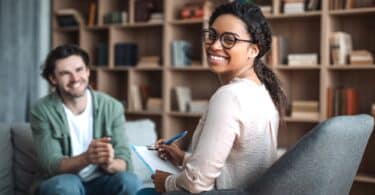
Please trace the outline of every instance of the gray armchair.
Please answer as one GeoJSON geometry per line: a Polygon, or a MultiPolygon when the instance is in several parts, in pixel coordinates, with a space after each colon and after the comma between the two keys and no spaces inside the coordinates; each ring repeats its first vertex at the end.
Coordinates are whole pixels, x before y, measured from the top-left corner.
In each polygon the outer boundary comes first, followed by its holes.
{"type": "MultiPolygon", "coordinates": [[[[357,115],[355,116],[340,116],[332,118],[320,124],[314,128],[307,134],[291,149],[268,169],[260,178],[243,189],[227,190],[220,190],[200,193],[206,195],[243,195],[245,194],[254,195],[340,195],[349,194],[353,181],[360,163],[370,135],[374,126],[374,118],[368,115],[357,115]]],[[[184,192],[171,192],[166,195],[189,194],[184,192]]]]}

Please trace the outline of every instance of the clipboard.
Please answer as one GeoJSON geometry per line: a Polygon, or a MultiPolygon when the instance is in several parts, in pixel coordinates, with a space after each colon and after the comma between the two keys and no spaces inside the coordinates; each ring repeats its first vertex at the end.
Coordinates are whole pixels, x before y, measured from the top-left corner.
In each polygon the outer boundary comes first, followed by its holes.
{"type": "Polygon", "coordinates": [[[177,167],[173,165],[170,161],[161,160],[157,154],[157,151],[153,150],[149,150],[148,151],[147,146],[140,146],[132,144],[130,144],[132,149],[135,153],[138,158],[142,160],[142,161],[146,166],[153,174],[158,170],[168,172],[173,174],[177,174],[181,172],[181,170],[177,167]]]}

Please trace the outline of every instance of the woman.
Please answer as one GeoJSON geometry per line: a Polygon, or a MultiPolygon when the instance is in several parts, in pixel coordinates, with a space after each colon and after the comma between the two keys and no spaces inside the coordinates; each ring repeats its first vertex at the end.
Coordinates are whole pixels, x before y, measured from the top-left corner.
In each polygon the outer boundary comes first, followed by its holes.
{"type": "Polygon", "coordinates": [[[208,110],[202,117],[194,133],[192,141],[192,154],[180,150],[176,144],[168,145],[162,144],[163,140],[157,142],[160,157],[170,161],[175,165],[184,167],[179,175],[173,175],[169,173],[158,171],[152,176],[156,192],[163,192],[185,190],[194,193],[216,189],[240,188],[249,183],[264,172],[276,159],[277,137],[279,122],[285,110],[286,98],[274,73],[261,62],[260,58],[269,50],[271,42],[271,33],[270,28],[258,7],[252,4],[243,4],[235,2],[217,7],[209,20],[209,28],[203,31],[203,38],[209,66],[220,78],[222,85],[210,99],[208,110]]]}

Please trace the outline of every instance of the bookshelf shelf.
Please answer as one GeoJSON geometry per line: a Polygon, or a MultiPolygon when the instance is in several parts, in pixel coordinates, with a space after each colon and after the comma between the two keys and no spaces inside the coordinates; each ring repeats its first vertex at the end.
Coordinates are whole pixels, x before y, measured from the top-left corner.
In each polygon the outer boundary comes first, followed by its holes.
{"type": "MultiPolygon", "coordinates": [[[[168,138],[183,130],[189,130],[189,135],[178,144],[185,148],[202,113],[179,112],[175,89],[179,87],[190,87],[192,100],[200,100],[207,101],[220,85],[220,82],[215,74],[211,72],[206,62],[201,37],[201,29],[208,26],[207,15],[200,19],[178,19],[182,8],[192,0],[159,0],[158,7],[162,7],[163,17],[162,21],[148,22],[136,22],[135,13],[138,9],[135,4],[142,0],[93,0],[97,3],[96,20],[93,25],[87,26],[88,22],[78,27],[62,28],[58,27],[55,13],[52,18],[52,41],[54,47],[64,43],[72,43],[77,44],[88,51],[93,67],[90,67],[90,83],[95,89],[107,93],[122,102],[125,106],[127,120],[132,120],[148,118],[155,122],[158,136],[168,138]],[[115,45],[127,42],[137,43],[138,49],[138,59],[154,59],[154,61],[143,61],[143,65],[150,63],[150,67],[140,66],[120,66],[115,64],[115,45]],[[149,86],[149,98],[153,98],[157,105],[161,107],[160,112],[154,112],[146,110],[145,102],[142,98],[142,110],[129,107],[134,86],[149,86]],[[176,67],[172,64],[172,43],[177,40],[183,40],[191,44],[191,54],[192,66],[176,67]],[[109,12],[127,11],[128,15],[127,21],[117,24],[104,24],[104,16],[109,12]],[[97,63],[97,56],[99,43],[106,44],[107,62],[97,63]]],[[[285,119],[288,127],[279,129],[278,142],[280,147],[289,148],[318,123],[327,119],[327,88],[354,88],[358,90],[360,100],[358,104],[359,113],[371,113],[371,106],[375,101],[375,92],[369,84],[375,83],[375,64],[361,65],[331,65],[330,37],[333,32],[342,31],[352,35],[353,50],[367,50],[375,55],[374,25],[375,7],[332,10],[328,7],[333,0],[319,0],[320,5],[317,11],[306,11],[302,13],[290,14],[277,13],[266,15],[274,35],[285,38],[287,42],[286,54],[317,54],[319,60],[317,66],[286,66],[287,62],[283,59],[273,63],[267,62],[281,80],[284,89],[290,101],[311,101],[318,102],[318,117],[298,118],[288,116],[285,119]]],[[[359,170],[360,174],[356,178],[352,188],[351,195],[371,195],[375,193],[375,160],[375,135],[370,140],[359,170]]],[[[61,9],[73,8],[82,13],[83,17],[88,19],[90,0],[53,0],[53,13],[61,9]]],[[[258,4],[273,7],[283,7],[283,0],[258,0],[258,4]]],[[[226,0],[210,0],[216,5],[226,0]]]]}
{"type": "Polygon", "coordinates": [[[167,113],[171,116],[178,117],[192,117],[194,118],[203,116],[202,115],[202,113],[196,113],[184,112],[172,111],[167,113]]]}
{"type": "Polygon", "coordinates": [[[156,27],[161,27],[163,26],[163,22],[137,22],[135,23],[130,23],[118,24],[106,25],[109,26],[119,28],[139,28],[156,27]]]}
{"type": "Polygon", "coordinates": [[[328,67],[328,69],[333,70],[375,70],[375,64],[373,65],[333,65],[328,67]]]}
{"type": "Polygon", "coordinates": [[[205,66],[191,66],[189,67],[170,67],[169,70],[174,71],[210,71],[210,68],[205,66]]]}
{"type": "Polygon", "coordinates": [[[301,118],[297,117],[299,118],[295,117],[285,117],[285,122],[292,123],[316,123],[320,122],[320,119],[318,118],[301,118]]]}
{"type": "Polygon", "coordinates": [[[79,27],[56,27],[55,26],[54,31],[67,32],[77,32],[79,31],[79,27]]]}
{"type": "Polygon", "coordinates": [[[289,14],[285,14],[271,15],[267,15],[265,16],[266,18],[271,20],[278,19],[292,19],[305,18],[316,17],[320,17],[321,15],[321,11],[312,11],[308,12],[298,13],[289,14]]]}
{"type": "Polygon", "coordinates": [[[149,71],[162,71],[163,69],[164,68],[160,66],[158,67],[152,67],[142,66],[144,67],[140,66],[136,66],[136,67],[130,69],[136,70],[149,71]]]}
{"type": "Polygon", "coordinates": [[[86,29],[91,30],[107,30],[111,27],[108,25],[104,25],[98,26],[100,25],[96,25],[92,26],[87,26],[86,29]]]}
{"type": "Polygon", "coordinates": [[[181,19],[173,20],[169,21],[169,24],[176,25],[194,24],[203,24],[205,22],[204,19],[197,18],[199,19],[181,19]]]}
{"type": "Polygon", "coordinates": [[[366,15],[371,14],[371,15],[375,14],[375,7],[370,7],[366,8],[356,8],[348,9],[330,10],[329,13],[330,15],[335,16],[343,16],[360,15],[366,15]]]}
{"type": "Polygon", "coordinates": [[[134,115],[142,115],[157,116],[162,116],[163,112],[159,112],[144,110],[140,110],[142,111],[128,111],[124,112],[127,114],[134,115]]]}
{"type": "Polygon", "coordinates": [[[363,174],[357,174],[357,176],[355,178],[355,182],[367,183],[374,184],[375,184],[375,175],[363,174]]]}
{"type": "Polygon", "coordinates": [[[280,70],[320,70],[321,68],[321,66],[320,65],[316,65],[306,66],[307,65],[295,66],[281,65],[277,65],[276,67],[275,65],[275,69],[280,70]]]}

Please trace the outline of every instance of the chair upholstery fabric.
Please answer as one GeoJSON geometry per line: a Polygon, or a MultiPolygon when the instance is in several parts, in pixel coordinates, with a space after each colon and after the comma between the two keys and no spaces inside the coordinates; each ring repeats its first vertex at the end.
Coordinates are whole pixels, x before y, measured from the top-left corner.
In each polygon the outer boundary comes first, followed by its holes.
{"type": "MultiPolygon", "coordinates": [[[[316,126],[308,133],[293,147],[267,170],[265,174],[260,177],[253,183],[248,185],[244,190],[221,190],[201,193],[207,195],[235,195],[239,194],[262,195],[338,195],[349,194],[353,181],[360,163],[369,138],[374,126],[374,118],[368,115],[358,115],[354,116],[340,116],[332,118],[316,126]]],[[[181,192],[174,192],[172,193],[167,193],[168,195],[189,194],[181,192]]]]}

